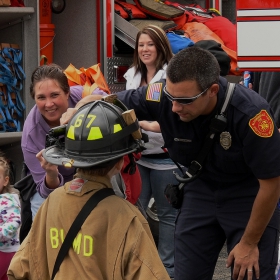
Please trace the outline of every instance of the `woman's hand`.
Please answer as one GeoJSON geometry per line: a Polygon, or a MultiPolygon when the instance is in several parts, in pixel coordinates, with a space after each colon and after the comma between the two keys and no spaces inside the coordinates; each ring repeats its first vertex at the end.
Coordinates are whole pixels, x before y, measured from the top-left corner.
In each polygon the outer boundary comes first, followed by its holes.
{"type": "Polygon", "coordinates": [[[60,181],[58,177],[59,172],[58,170],[58,166],[52,164],[46,161],[42,154],[44,150],[44,149],[38,153],[36,154],[36,158],[38,159],[40,163],[42,168],[46,171],[46,175],[45,182],[46,186],[50,189],[54,189],[60,186],[60,181]]]}

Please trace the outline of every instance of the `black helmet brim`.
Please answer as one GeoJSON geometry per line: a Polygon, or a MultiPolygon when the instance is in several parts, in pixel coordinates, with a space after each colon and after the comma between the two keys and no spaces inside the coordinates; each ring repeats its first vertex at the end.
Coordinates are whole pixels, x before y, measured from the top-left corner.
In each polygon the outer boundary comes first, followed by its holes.
{"type": "Polygon", "coordinates": [[[74,155],[70,157],[66,153],[64,149],[57,146],[53,146],[49,147],[43,151],[43,155],[44,159],[50,163],[56,165],[68,167],[86,168],[89,167],[96,166],[107,162],[121,157],[134,152],[138,152],[139,151],[139,147],[136,142],[133,148],[133,146],[128,149],[123,151],[124,152],[119,152],[116,154],[105,155],[90,157],[74,156],[74,155]]]}

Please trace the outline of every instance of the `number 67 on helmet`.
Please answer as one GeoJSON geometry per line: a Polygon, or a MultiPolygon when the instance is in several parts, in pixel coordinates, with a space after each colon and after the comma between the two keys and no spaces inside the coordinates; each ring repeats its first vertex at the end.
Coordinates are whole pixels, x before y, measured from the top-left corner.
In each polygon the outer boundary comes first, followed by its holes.
{"type": "Polygon", "coordinates": [[[49,162],[56,165],[62,165],[66,167],[78,167],[82,168],[99,165],[108,161],[119,158],[127,154],[140,152],[145,149],[144,144],[141,138],[138,121],[136,118],[133,110],[125,111],[116,105],[103,101],[99,100],[94,102],[85,104],[75,113],[67,125],[65,131],[65,140],[63,144],[59,140],[53,145],[45,149],[42,156],[49,162]]]}

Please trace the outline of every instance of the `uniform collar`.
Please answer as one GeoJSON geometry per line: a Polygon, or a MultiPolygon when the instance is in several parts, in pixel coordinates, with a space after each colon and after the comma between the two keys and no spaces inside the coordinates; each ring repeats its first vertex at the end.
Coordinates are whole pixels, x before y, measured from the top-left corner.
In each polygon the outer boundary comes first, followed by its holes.
{"type": "Polygon", "coordinates": [[[98,190],[104,188],[112,188],[112,185],[109,177],[99,176],[93,176],[85,175],[80,173],[76,173],[73,180],[65,184],[64,188],[66,192],[67,193],[72,194],[77,196],[81,196],[86,193],[90,192],[94,190],[98,190]]]}
{"type": "Polygon", "coordinates": [[[220,77],[219,82],[219,89],[217,97],[217,103],[215,109],[214,108],[215,114],[220,113],[222,107],[225,100],[225,97],[227,89],[227,85],[228,83],[226,79],[222,77],[220,77]]]}
{"type": "Polygon", "coordinates": [[[217,102],[214,109],[213,110],[210,114],[206,115],[201,115],[199,116],[195,119],[193,121],[194,124],[204,125],[205,124],[208,126],[209,121],[216,115],[220,113],[222,107],[225,99],[225,95],[227,88],[227,81],[225,78],[221,77],[220,78],[218,83],[219,85],[219,90],[217,96],[217,102]]]}

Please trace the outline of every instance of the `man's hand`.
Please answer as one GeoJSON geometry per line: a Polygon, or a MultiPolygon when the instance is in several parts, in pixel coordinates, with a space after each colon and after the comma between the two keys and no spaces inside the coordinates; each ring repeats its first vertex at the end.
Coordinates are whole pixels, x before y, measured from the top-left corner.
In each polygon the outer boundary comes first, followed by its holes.
{"type": "MultiPolygon", "coordinates": [[[[251,83],[249,83],[248,88],[251,89],[253,88],[253,84],[251,83]]],[[[238,83],[244,85],[244,81],[243,80],[238,83]]]]}
{"type": "MultiPolygon", "coordinates": [[[[258,280],[260,276],[259,259],[259,250],[257,246],[274,212],[280,196],[280,177],[274,177],[276,178],[264,179],[258,179],[259,183],[259,189],[252,208],[251,215],[240,241],[233,249],[230,253],[227,262],[227,267],[231,266],[234,262],[233,279],[238,280],[243,280],[247,270],[248,280],[252,280],[253,272],[258,280]]],[[[272,240],[270,242],[274,243],[276,241],[272,240]]],[[[278,242],[274,245],[278,247],[278,242]]]]}
{"type": "Polygon", "coordinates": [[[91,102],[98,100],[100,100],[105,96],[101,95],[93,94],[95,95],[88,95],[84,97],[76,104],[75,108],[79,108],[84,105],[91,102]]]}
{"type": "Polygon", "coordinates": [[[101,95],[89,95],[83,98],[76,104],[75,108],[68,108],[66,112],[62,114],[62,115],[60,119],[60,125],[62,125],[67,124],[72,117],[78,110],[81,107],[86,104],[97,100],[101,100],[103,96],[101,95]]]}
{"type": "Polygon", "coordinates": [[[60,119],[60,125],[62,125],[67,124],[72,117],[78,110],[78,108],[68,108],[66,112],[62,114],[62,115],[60,119]]]}
{"type": "Polygon", "coordinates": [[[232,278],[236,280],[240,280],[244,279],[247,271],[247,279],[249,280],[253,279],[252,278],[254,272],[258,280],[260,275],[258,259],[259,259],[259,251],[257,245],[258,244],[251,245],[239,242],[233,249],[230,253],[227,260],[226,267],[230,267],[234,261],[234,266],[232,278]]]}

